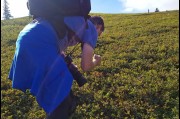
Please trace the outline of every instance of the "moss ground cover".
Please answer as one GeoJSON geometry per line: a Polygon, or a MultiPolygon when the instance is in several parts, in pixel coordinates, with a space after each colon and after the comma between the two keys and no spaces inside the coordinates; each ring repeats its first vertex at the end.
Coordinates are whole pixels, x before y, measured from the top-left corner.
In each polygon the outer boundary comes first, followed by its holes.
{"type": "MultiPolygon", "coordinates": [[[[167,12],[132,14],[91,14],[94,15],[99,15],[103,17],[105,22],[105,31],[97,42],[95,53],[102,55],[102,62],[100,66],[89,72],[83,73],[83,74],[89,82],[80,89],[75,81],[73,87],[73,89],[75,94],[79,97],[78,104],[76,111],[71,118],[74,119],[122,119],[126,118],[147,119],[167,119],[171,118],[175,119],[179,119],[179,11],[167,11],[167,12]]],[[[25,25],[32,20],[28,17],[1,21],[1,119],[41,119],[45,118],[45,113],[38,105],[34,97],[30,95],[29,91],[25,94],[20,91],[11,88],[11,81],[7,79],[9,70],[14,53],[16,39],[18,34],[25,25]]],[[[77,57],[80,53],[80,48],[74,53],[73,58],[74,62],[79,68],[80,59],[77,57]]],[[[69,48],[67,51],[71,50],[73,48],[69,48]]]]}

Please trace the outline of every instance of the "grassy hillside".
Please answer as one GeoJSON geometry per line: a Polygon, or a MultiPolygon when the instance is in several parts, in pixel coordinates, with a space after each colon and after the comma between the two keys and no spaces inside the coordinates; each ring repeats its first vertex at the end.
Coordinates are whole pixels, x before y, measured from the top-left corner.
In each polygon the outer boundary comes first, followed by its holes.
{"type": "MultiPolygon", "coordinates": [[[[179,119],[179,39],[179,11],[170,11],[168,12],[164,12],[144,14],[99,14],[104,18],[106,27],[105,31],[98,41],[95,53],[102,55],[102,62],[100,66],[89,72],[83,74],[89,82],[80,89],[75,81],[73,87],[74,92],[79,98],[77,110],[72,117],[72,119],[126,119],[132,118],[141,119],[173,119],[179,119]]],[[[15,49],[15,44],[18,34],[27,23],[31,21],[31,18],[26,17],[17,19],[1,21],[1,99],[1,119],[41,119],[45,118],[45,113],[38,105],[34,97],[30,95],[29,90],[25,95],[20,91],[11,88],[11,81],[7,79],[9,70],[15,49]]],[[[79,65],[80,59],[76,56],[80,54],[80,49],[74,53],[74,62],[79,65]]]]}

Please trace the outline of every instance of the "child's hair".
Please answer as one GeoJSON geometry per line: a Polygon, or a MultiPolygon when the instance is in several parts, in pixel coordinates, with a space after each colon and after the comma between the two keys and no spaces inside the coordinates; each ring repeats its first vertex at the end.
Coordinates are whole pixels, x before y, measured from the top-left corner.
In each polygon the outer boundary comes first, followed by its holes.
{"type": "Polygon", "coordinates": [[[102,17],[98,16],[92,16],[88,19],[95,25],[102,25],[101,31],[104,31],[105,27],[104,29],[104,22],[102,17]]]}

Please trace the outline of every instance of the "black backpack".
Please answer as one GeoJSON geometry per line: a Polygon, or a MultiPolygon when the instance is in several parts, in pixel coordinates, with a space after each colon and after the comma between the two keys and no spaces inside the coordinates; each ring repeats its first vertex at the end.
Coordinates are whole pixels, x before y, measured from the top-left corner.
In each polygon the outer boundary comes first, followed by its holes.
{"type": "Polygon", "coordinates": [[[64,17],[67,16],[83,16],[85,19],[86,20],[90,17],[89,13],[91,9],[91,4],[90,0],[28,0],[28,6],[29,12],[32,16],[33,14],[33,18],[39,17],[43,17],[50,21],[50,22],[54,27],[58,34],[60,38],[63,38],[65,34],[67,29],[68,29],[66,25],[64,23],[64,17]]]}

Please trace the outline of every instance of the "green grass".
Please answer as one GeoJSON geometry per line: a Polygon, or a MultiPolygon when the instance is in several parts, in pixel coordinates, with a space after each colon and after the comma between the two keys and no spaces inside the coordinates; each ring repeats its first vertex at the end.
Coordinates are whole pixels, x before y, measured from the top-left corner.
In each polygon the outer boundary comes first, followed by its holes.
{"type": "MultiPolygon", "coordinates": [[[[92,14],[95,15],[99,15],[103,17],[105,22],[105,31],[98,41],[95,53],[102,55],[102,61],[100,66],[89,72],[83,74],[89,82],[80,89],[75,81],[73,87],[74,92],[79,98],[78,104],[76,111],[72,117],[72,119],[130,119],[128,118],[143,119],[178,119],[179,117],[179,11],[169,11],[167,12],[132,14],[92,14]]],[[[1,21],[1,99],[1,119],[41,119],[45,118],[45,113],[38,105],[33,96],[32,97],[28,91],[26,95],[19,91],[11,88],[11,81],[7,79],[11,62],[12,61],[15,49],[15,44],[18,34],[27,23],[31,21],[30,17],[1,21]]],[[[75,65],[76,63],[79,67],[80,59],[76,56],[80,54],[80,48],[75,53],[73,58],[75,65]]]]}

